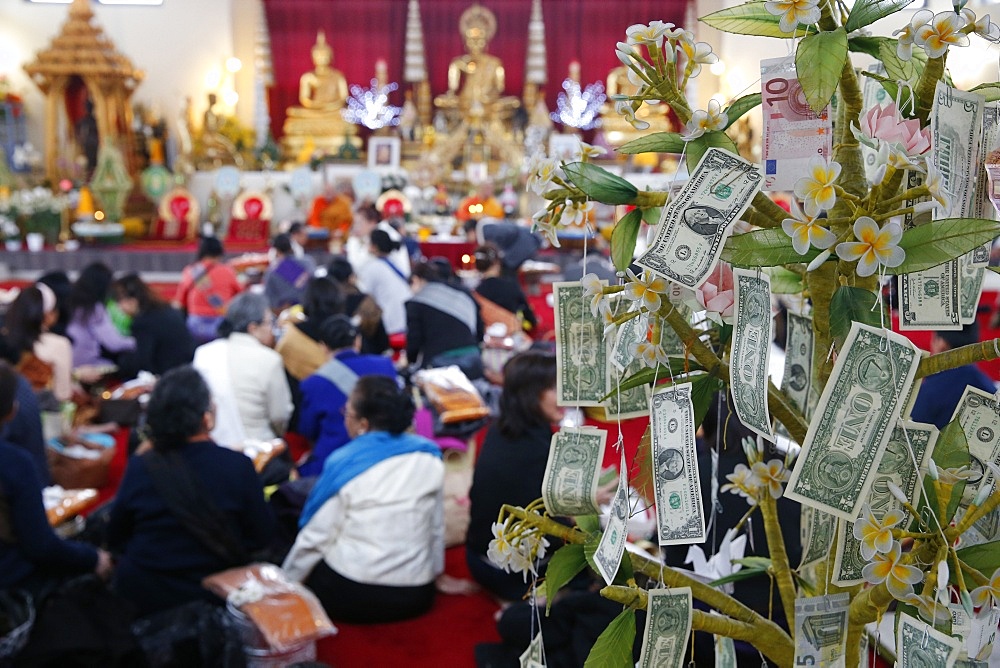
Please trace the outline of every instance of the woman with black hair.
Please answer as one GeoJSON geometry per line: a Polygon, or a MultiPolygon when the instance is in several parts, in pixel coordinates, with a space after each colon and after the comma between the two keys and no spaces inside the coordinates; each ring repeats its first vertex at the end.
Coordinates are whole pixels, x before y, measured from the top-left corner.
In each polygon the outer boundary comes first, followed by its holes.
{"type": "Polygon", "coordinates": [[[327,266],[328,276],[336,282],[344,296],[344,314],[355,320],[362,338],[361,352],[368,354],[381,354],[389,349],[389,341],[381,317],[381,310],[372,298],[357,287],[357,277],[351,264],[345,256],[340,255],[332,257],[327,266]]]}
{"type": "Polygon", "coordinates": [[[49,326],[57,320],[56,299],[51,289],[42,283],[23,288],[8,308],[3,320],[2,334],[6,344],[17,354],[16,369],[27,378],[36,392],[49,390],[57,401],[69,401],[72,396],[72,345],[67,337],[49,332],[49,326]]]}
{"type": "Polygon", "coordinates": [[[252,553],[266,547],[272,536],[273,520],[264,500],[261,484],[250,459],[240,453],[217,446],[208,436],[214,425],[214,409],[207,384],[197,371],[186,365],[167,372],[158,381],[149,400],[147,422],[153,447],[149,452],[131,457],[113,506],[108,527],[108,543],[119,558],[113,584],[118,593],[133,602],[142,616],[195,600],[219,601],[201,586],[201,580],[212,573],[249,563],[252,553]]]}
{"type": "Polygon", "coordinates": [[[537,325],[537,320],[516,278],[503,275],[502,253],[494,244],[487,244],[477,248],[474,252],[475,266],[481,277],[480,283],[476,288],[477,299],[482,307],[485,300],[515,316],[522,318],[527,330],[537,325]]]}
{"type": "Polygon", "coordinates": [[[487,557],[489,542],[493,539],[492,526],[499,514],[500,507],[505,503],[523,507],[540,497],[553,429],[561,421],[564,411],[556,402],[556,360],[552,354],[530,350],[512,358],[504,367],[504,383],[498,420],[489,429],[476,462],[470,494],[470,521],[466,541],[466,559],[472,577],[485,589],[504,601],[517,601],[526,593],[527,586],[521,574],[505,572],[492,564],[487,557]]]}
{"type": "Polygon", "coordinates": [[[415,617],[427,611],[433,603],[436,577],[443,571],[444,543],[443,495],[444,467],[438,447],[426,439],[407,433],[414,414],[412,399],[389,377],[373,375],[359,378],[344,411],[344,422],[352,440],[330,455],[318,481],[308,497],[299,522],[300,531],[283,567],[290,577],[305,583],[319,598],[331,618],[351,623],[389,622],[415,617]]]}
{"type": "Polygon", "coordinates": [[[201,344],[218,338],[217,329],[223,318],[227,305],[242,289],[234,269],[224,262],[224,250],[220,239],[207,235],[200,240],[196,261],[183,270],[172,305],[186,313],[187,325],[196,343],[201,344]]]}
{"type": "Polygon", "coordinates": [[[390,335],[406,332],[407,326],[406,302],[410,297],[410,288],[406,274],[390,261],[389,255],[400,248],[400,242],[393,240],[387,232],[379,227],[370,233],[370,251],[372,258],[357,268],[359,288],[372,297],[382,311],[382,319],[385,330],[390,335]]]}
{"type": "Polygon", "coordinates": [[[407,360],[412,365],[422,367],[437,367],[455,364],[471,379],[481,378],[483,370],[479,345],[483,339],[484,328],[479,306],[473,297],[463,289],[450,284],[438,265],[427,262],[415,266],[411,279],[413,295],[405,305],[407,325],[407,360]]]}
{"type": "Polygon", "coordinates": [[[66,337],[66,329],[70,318],[69,297],[72,287],[72,283],[64,270],[54,270],[41,275],[36,282],[48,286],[52,291],[55,297],[55,306],[56,318],[49,327],[50,332],[66,337]]]}
{"type": "Polygon", "coordinates": [[[315,261],[309,255],[297,256],[293,249],[292,236],[286,232],[275,236],[272,242],[271,251],[273,258],[264,276],[264,294],[268,299],[271,309],[276,313],[302,302],[306,286],[315,269],[315,261]]]}
{"type": "Polygon", "coordinates": [[[96,262],[84,267],[71,289],[69,302],[71,313],[71,319],[67,327],[67,334],[73,343],[73,364],[74,368],[86,365],[106,365],[113,362],[102,355],[106,353],[116,354],[136,349],[136,343],[134,337],[122,335],[115,327],[105,306],[114,273],[104,263],[96,262]]]}
{"type": "Polygon", "coordinates": [[[130,273],[116,280],[112,285],[112,294],[121,311],[132,318],[131,330],[137,344],[136,351],[119,356],[119,377],[124,380],[132,379],[142,370],[160,375],[173,368],[191,362],[195,346],[182,314],[164,301],[135,273],[130,273]]]}

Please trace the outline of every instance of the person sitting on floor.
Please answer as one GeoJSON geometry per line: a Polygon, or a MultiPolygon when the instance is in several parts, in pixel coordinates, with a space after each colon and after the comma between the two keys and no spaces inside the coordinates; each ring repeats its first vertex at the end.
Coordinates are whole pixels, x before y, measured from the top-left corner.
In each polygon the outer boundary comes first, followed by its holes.
{"type": "Polygon", "coordinates": [[[324,463],[330,454],[350,440],[343,414],[347,400],[360,377],[376,374],[396,379],[396,373],[391,360],[383,356],[359,354],[360,338],[356,329],[345,315],[335,315],[324,320],[319,330],[320,339],[326,352],[327,361],[301,383],[302,403],[297,430],[313,443],[308,460],[298,467],[301,476],[317,476],[322,472],[324,463]]]}
{"type": "Polygon", "coordinates": [[[362,338],[361,352],[369,354],[381,354],[389,349],[389,340],[382,321],[381,310],[372,297],[360,291],[357,285],[357,277],[351,264],[344,255],[332,257],[327,266],[328,276],[336,282],[344,295],[344,313],[356,321],[362,338]]]}
{"type": "Polygon", "coordinates": [[[184,268],[172,304],[186,313],[187,325],[197,344],[201,344],[218,338],[217,329],[223,318],[227,305],[242,289],[234,269],[224,262],[224,249],[220,240],[212,235],[201,239],[197,253],[196,261],[184,268]]]}
{"type": "MultiPolygon", "coordinates": [[[[509,318],[504,314],[498,314],[498,318],[511,319],[519,318],[523,320],[523,328],[529,330],[537,325],[537,321],[535,315],[515,277],[502,276],[502,254],[495,245],[487,244],[477,248],[474,253],[476,268],[482,277],[475,291],[480,306],[485,309],[484,302],[491,302],[493,307],[498,307],[510,314],[509,318]]],[[[514,334],[513,330],[507,333],[514,334]]]]}
{"type": "MultiPolygon", "coordinates": [[[[20,588],[35,594],[47,590],[53,582],[72,576],[93,572],[106,579],[110,576],[113,567],[110,554],[86,544],[61,539],[54,533],[48,521],[42,499],[42,489],[33,461],[24,450],[4,440],[0,440],[0,589],[20,588]]],[[[6,424],[17,411],[15,397],[18,383],[16,373],[6,361],[0,361],[0,422],[6,424]]]]}
{"type": "Polygon", "coordinates": [[[49,390],[57,402],[70,401],[73,392],[72,375],[72,344],[67,337],[49,332],[49,327],[58,317],[55,294],[44,283],[24,288],[12,302],[4,317],[2,332],[8,344],[21,354],[15,368],[30,380],[34,389],[39,392],[49,390]]]}
{"type": "Polygon", "coordinates": [[[237,444],[247,439],[272,440],[284,432],[292,411],[292,399],[281,356],[274,349],[274,318],[263,295],[247,292],[236,297],[230,304],[219,330],[221,338],[198,347],[195,352],[193,366],[203,375],[211,390],[218,411],[211,437],[221,444],[237,444]]]}
{"type": "Polygon", "coordinates": [[[191,362],[195,347],[194,341],[186,325],[184,317],[180,312],[158,297],[154,291],[135,273],[130,273],[116,280],[112,285],[112,294],[120,310],[132,319],[131,329],[138,346],[134,352],[121,355],[119,361],[119,377],[124,380],[135,378],[141,370],[160,375],[171,369],[191,362]]]}
{"type": "Polygon", "coordinates": [[[483,338],[484,328],[478,304],[464,289],[451,285],[435,263],[427,262],[415,267],[410,280],[414,295],[405,303],[407,328],[407,360],[411,365],[425,368],[458,365],[470,379],[482,378],[483,369],[479,346],[483,338]]]}
{"type": "Polygon", "coordinates": [[[301,303],[305,289],[315,269],[315,262],[308,254],[300,257],[295,254],[290,235],[286,233],[276,235],[272,242],[273,259],[264,276],[264,293],[273,311],[277,313],[287,308],[301,303]]]}
{"type": "Polygon", "coordinates": [[[67,335],[73,342],[73,366],[107,365],[112,361],[103,356],[105,351],[114,354],[130,351],[137,347],[134,337],[121,335],[115,327],[105,306],[114,273],[104,263],[96,262],[89,265],[82,270],[73,286],[70,297],[71,319],[67,327],[67,335]]]}
{"type": "Polygon", "coordinates": [[[210,436],[216,417],[207,383],[196,370],[187,365],[168,371],[157,382],[148,404],[148,425],[153,448],[130,459],[110,515],[107,538],[118,559],[113,586],[119,594],[133,602],[143,616],[196,600],[220,601],[201,586],[202,579],[215,572],[249,563],[253,552],[266,548],[272,536],[273,520],[264,498],[261,483],[250,459],[241,453],[215,445],[210,436]]]}
{"type": "Polygon", "coordinates": [[[435,579],[444,569],[443,464],[439,448],[427,439],[407,433],[415,412],[411,397],[390,378],[374,375],[359,379],[345,408],[344,417],[348,434],[353,440],[329,456],[300,516],[300,531],[283,567],[290,577],[307,585],[318,597],[331,618],[350,623],[390,622],[415,617],[430,609],[435,596],[435,579]]]}

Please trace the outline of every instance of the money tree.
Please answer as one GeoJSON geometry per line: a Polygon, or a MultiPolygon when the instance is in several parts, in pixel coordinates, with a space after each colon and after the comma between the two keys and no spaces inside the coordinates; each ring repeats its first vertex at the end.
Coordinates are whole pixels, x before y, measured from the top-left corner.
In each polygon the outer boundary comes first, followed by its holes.
{"type": "MultiPolygon", "coordinates": [[[[533,573],[551,535],[565,542],[550,557],[540,589],[550,598],[589,563],[608,583],[601,593],[624,607],[594,645],[588,665],[631,665],[636,609],[648,610],[641,665],[681,665],[691,631],[746,641],[778,665],[858,665],[865,657],[865,626],[894,614],[899,665],[946,665],[988,658],[997,626],[1000,585],[1000,496],[1000,413],[996,396],[968,388],[951,422],[943,430],[907,419],[922,377],[1000,356],[997,340],[928,355],[892,329],[885,295],[895,284],[901,329],[957,329],[974,320],[993,241],[998,235],[987,172],[1000,151],[1000,83],[985,83],[966,92],[953,87],[947,69],[948,52],[975,39],[1000,40],[1000,27],[959,4],[952,11],[908,13],[891,37],[872,36],[864,28],[905,8],[912,0],[858,0],[854,3],[774,0],[729,7],[700,19],[721,31],[794,41],[794,56],[762,63],[762,92],[699,110],[685,95],[689,82],[717,57],[689,31],[660,21],[630,27],[615,51],[639,91],[613,99],[617,109],[638,129],[648,129],[635,113],[644,102],[666,102],[684,125],[682,133],[652,133],[619,147],[619,153],[677,153],[686,170],[669,193],[641,190],[587,160],[567,163],[536,156],[531,163],[528,186],[548,200],[534,224],[556,244],[562,226],[583,220],[594,202],[635,207],[615,223],[610,250],[621,279],[613,286],[592,277],[555,287],[559,400],[565,405],[602,406],[610,419],[643,411],[651,420],[634,462],[622,461],[619,488],[605,529],[597,520],[594,493],[605,436],[565,428],[554,437],[541,500],[525,508],[503,507],[490,556],[500,566],[533,573]],[[729,392],[731,411],[760,438],[744,443],[747,461],[725,476],[721,492],[741,494],[766,530],[768,557],[744,560],[741,573],[708,584],[632,551],[622,558],[628,518],[643,501],[629,500],[628,485],[655,503],[659,544],[705,542],[705,518],[694,451],[694,432],[719,391],[729,392]],[[725,581],[754,575],[773,578],[790,631],[725,593],[725,581]],[[779,389],[767,379],[773,294],[789,302],[786,375],[779,389]],[[775,505],[782,495],[803,504],[803,563],[790,563],[775,505]],[[763,114],[762,165],[742,158],[726,130],[746,114],[763,114]],[[654,228],[647,249],[634,257],[643,222],[654,228]],[[877,63],[860,73],[851,60],[861,52],[877,63]],[[768,446],[781,432],[792,444],[785,453],[768,446]],[[782,190],[791,197],[790,211],[774,201],[782,190]],[[576,515],[572,527],[551,518],[576,515]]],[[[537,636],[522,661],[543,663],[537,636]]]]}

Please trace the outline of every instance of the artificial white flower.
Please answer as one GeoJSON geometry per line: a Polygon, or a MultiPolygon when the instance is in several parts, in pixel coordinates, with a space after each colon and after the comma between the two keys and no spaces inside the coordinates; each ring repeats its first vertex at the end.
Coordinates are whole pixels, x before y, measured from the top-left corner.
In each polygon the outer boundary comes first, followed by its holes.
{"type": "Polygon", "coordinates": [[[540,232],[554,248],[560,248],[560,243],[558,237],[556,224],[552,222],[552,217],[546,209],[542,209],[532,216],[533,225],[532,230],[540,232]]]}
{"type": "Polygon", "coordinates": [[[782,222],[782,230],[790,236],[794,250],[801,255],[808,253],[810,245],[822,250],[828,249],[836,240],[836,235],[821,225],[814,216],[808,216],[794,199],[791,205],[791,218],[785,218],[782,222]]]}
{"type": "Polygon", "coordinates": [[[779,28],[782,32],[793,33],[797,28],[799,24],[809,25],[818,22],[821,16],[821,12],[818,0],[770,0],[765,3],[765,8],[770,14],[780,17],[779,28]]]}
{"type": "Polygon", "coordinates": [[[951,203],[951,198],[950,194],[945,188],[943,176],[939,170],[928,160],[924,185],[928,188],[930,195],[942,209],[946,210],[950,209],[951,203]]]}
{"type": "Polygon", "coordinates": [[[650,127],[648,122],[635,118],[635,111],[632,107],[632,102],[626,99],[616,101],[615,106],[616,113],[624,116],[626,121],[636,129],[640,130],[644,130],[650,127]]]}
{"type": "Polygon", "coordinates": [[[536,194],[541,195],[557,175],[559,168],[559,164],[557,160],[553,158],[547,158],[543,156],[538,156],[529,167],[529,173],[526,183],[526,187],[536,194]]]}
{"type": "Polygon", "coordinates": [[[817,156],[810,161],[808,175],[798,179],[794,185],[794,194],[803,201],[804,210],[807,215],[816,217],[823,211],[831,209],[836,202],[836,195],[834,184],[841,172],[841,165],[835,161],[828,162],[821,156],[817,156]]]}
{"type": "Polygon", "coordinates": [[[498,522],[494,522],[491,527],[494,538],[490,541],[487,552],[487,558],[498,568],[506,570],[513,552],[513,547],[506,537],[505,532],[507,525],[498,522]]]}
{"type": "Polygon", "coordinates": [[[890,594],[900,600],[913,593],[913,585],[923,581],[923,573],[918,567],[901,563],[902,558],[901,547],[898,542],[894,542],[886,553],[876,553],[872,558],[872,562],[864,566],[862,573],[866,581],[874,585],[885,583],[890,594]]]}
{"type": "Polygon", "coordinates": [[[745,464],[738,463],[732,473],[726,475],[726,479],[730,482],[721,486],[719,491],[723,493],[728,492],[744,497],[750,505],[756,505],[758,496],[760,491],[761,482],[745,464]]]}
{"type": "Polygon", "coordinates": [[[860,550],[862,557],[866,560],[871,560],[876,552],[886,553],[891,549],[893,542],[892,529],[904,519],[905,515],[901,510],[895,509],[886,512],[881,519],[876,518],[868,503],[862,506],[862,514],[855,522],[853,528],[853,536],[860,541],[860,550]]]}
{"type": "Polygon", "coordinates": [[[972,602],[975,607],[994,606],[1000,605],[1000,568],[997,568],[992,574],[987,584],[976,588],[971,592],[972,602]]]}
{"type": "Polygon", "coordinates": [[[944,55],[950,46],[968,46],[969,42],[968,36],[960,31],[966,26],[965,19],[953,11],[944,11],[935,15],[930,22],[919,27],[914,34],[913,43],[923,47],[929,58],[935,58],[944,55]]]}
{"type": "Polygon", "coordinates": [[[857,275],[861,277],[869,276],[875,273],[880,265],[891,268],[900,266],[905,258],[905,252],[898,245],[902,235],[902,229],[898,223],[890,222],[880,229],[875,221],[867,216],[862,216],[855,221],[853,230],[858,242],[843,242],[837,245],[836,251],[839,257],[847,262],[858,260],[857,275]]]}
{"type": "Polygon", "coordinates": [[[629,26],[626,30],[627,40],[628,44],[634,45],[639,43],[658,47],[662,44],[664,37],[668,31],[675,26],[671,23],[665,23],[661,21],[651,21],[648,25],[640,24],[636,24],[629,26]]]}
{"type": "Polygon", "coordinates": [[[660,365],[669,365],[669,358],[662,346],[646,340],[641,340],[632,344],[631,351],[635,358],[641,360],[648,368],[654,368],[660,365]]]}
{"type": "Polygon", "coordinates": [[[926,24],[933,18],[933,13],[929,10],[923,9],[916,12],[911,19],[903,28],[893,32],[893,36],[897,36],[897,54],[900,59],[906,61],[910,60],[912,56],[912,48],[917,31],[926,24]]]}
{"type": "Polygon", "coordinates": [[[667,291],[667,282],[649,270],[643,271],[641,277],[637,277],[630,269],[625,269],[628,280],[624,293],[625,297],[631,301],[652,311],[659,309],[661,302],[661,295],[667,291]]]}
{"type": "Polygon", "coordinates": [[[607,149],[600,146],[595,146],[585,142],[580,142],[581,156],[584,159],[591,159],[607,154],[607,149]]]}
{"type": "Polygon", "coordinates": [[[601,309],[601,305],[605,300],[605,296],[603,293],[604,286],[600,278],[594,273],[589,273],[581,278],[581,284],[584,290],[583,296],[590,299],[590,307],[592,315],[596,316],[601,309]]]}
{"type": "Polygon", "coordinates": [[[782,493],[782,484],[788,481],[790,477],[790,473],[785,466],[783,461],[779,459],[772,459],[766,463],[762,461],[755,462],[751,468],[752,473],[760,482],[761,488],[766,488],[772,498],[777,499],[781,497],[782,493]]]}
{"type": "Polygon", "coordinates": [[[689,77],[697,77],[701,71],[702,65],[710,65],[718,62],[718,56],[714,54],[710,44],[703,42],[699,42],[695,43],[689,40],[683,40],[678,42],[677,54],[684,57],[684,62],[680,63],[680,57],[678,63],[683,65],[685,69],[690,69],[689,77]]]}
{"type": "Polygon", "coordinates": [[[683,141],[690,141],[699,137],[710,131],[724,130],[728,123],[728,115],[722,111],[721,104],[715,99],[709,101],[707,110],[697,110],[692,114],[691,118],[685,126],[685,132],[680,136],[683,141]]]}
{"type": "Polygon", "coordinates": [[[563,221],[566,226],[577,226],[586,224],[590,213],[594,207],[594,202],[590,201],[576,202],[572,200],[566,200],[562,217],[563,221]]]}
{"type": "Polygon", "coordinates": [[[973,32],[986,40],[994,42],[1000,41],[1000,26],[991,22],[989,13],[985,15],[977,21],[975,13],[970,9],[964,7],[961,11],[962,17],[966,20],[966,24],[975,26],[973,32]]]}

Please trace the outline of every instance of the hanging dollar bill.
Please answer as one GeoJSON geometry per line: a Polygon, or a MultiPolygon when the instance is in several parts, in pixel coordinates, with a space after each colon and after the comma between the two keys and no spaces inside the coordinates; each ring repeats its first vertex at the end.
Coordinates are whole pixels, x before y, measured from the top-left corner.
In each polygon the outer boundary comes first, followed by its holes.
{"type": "Polygon", "coordinates": [[[770,440],[774,441],[767,401],[768,376],[772,330],[770,278],[766,273],[734,268],[733,273],[735,288],[735,316],[730,363],[731,389],[737,414],[741,422],[756,433],[770,440]]]}
{"type": "Polygon", "coordinates": [[[724,244],[732,230],[732,224],[749,206],[761,183],[760,173],[757,166],[725,150],[711,148],[704,155],[686,184],[663,210],[653,243],[636,263],[669,280],[689,288],[696,288],[707,278],[717,263],[724,244]]]}
{"type": "Polygon", "coordinates": [[[898,619],[896,634],[896,668],[912,668],[932,666],[952,666],[957,659],[961,648],[959,641],[938,631],[925,622],[897,610],[898,619]]]}
{"type": "MultiPolygon", "coordinates": [[[[988,157],[1000,148],[1000,102],[991,102],[984,105],[983,124],[980,154],[982,158],[978,169],[974,207],[972,214],[975,218],[995,219],[997,214],[991,195],[991,183],[987,175],[986,163],[997,162],[988,157]]],[[[987,242],[973,250],[972,265],[980,267],[984,267],[989,264],[992,242],[987,242]]]]}
{"type": "MultiPolygon", "coordinates": [[[[606,421],[623,420],[646,416],[649,412],[650,387],[647,383],[615,393],[603,403],[606,421]]],[[[621,379],[632,376],[643,369],[642,363],[634,359],[622,375],[621,379]]],[[[608,371],[608,388],[617,388],[620,380],[614,370],[609,364],[608,371]]]]}
{"type": "Polygon", "coordinates": [[[625,463],[624,450],[622,450],[619,469],[619,484],[611,506],[608,522],[594,555],[594,561],[600,574],[608,585],[612,583],[618,570],[624,551],[628,533],[628,521],[630,512],[627,470],[625,463]]]}
{"type": "MultiPolygon", "coordinates": [[[[921,387],[923,383],[923,379],[919,378],[915,380],[903,402],[903,408],[900,415],[901,419],[910,419],[912,411],[915,405],[921,387]]],[[[920,350],[921,361],[930,356],[929,352],[924,350],[920,350]]]]}
{"type": "MultiPolygon", "coordinates": [[[[894,429],[881,460],[877,464],[877,472],[871,487],[871,492],[868,502],[874,516],[880,520],[891,510],[902,510],[903,506],[894,496],[888,487],[891,482],[901,490],[913,506],[918,504],[920,472],[931,455],[939,432],[933,425],[905,421],[901,420],[894,429]]],[[[853,522],[840,520],[838,524],[838,537],[833,568],[833,583],[843,587],[864,582],[862,568],[869,562],[861,556],[860,542],[853,534],[853,522]]]]}
{"type": "MultiPolygon", "coordinates": [[[[994,395],[970,386],[965,391],[956,409],[955,417],[959,422],[968,442],[970,457],[970,475],[967,479],[961,505],[963,509],[968,506],[982,487],[992,484],[994,476],[986,464],[990,462],[1000,466],[1000,408],[994,395]]],[[[993,511],[975,523],[962,537],[963,545],[975,545],[1000,539],[1000,512],[993,511]]]]}
{"type": "Polygon", "coordinates": [[[651,403],[651,420],[652,454],[654,466],[654,493],[657,511],[659,545],[698,543],[705,541],[705,525],[696,448],[694,414],[691,393],[691,383],[681,383],[653,392],[651,403]]]}
{"type": "Polygon", "coordinates": [[[549,455],[543,480],[542,493],[545,506],[550,514],[560,516],[571,516],[590,515],[599,513],[596,498],[599,475],[606,445],[607,431],[594,428],[567,428],[560,429],[551,439],[549,455]]]}
{"type": "Polygon", "coordinates": [[[584,294],[584,287],[578,282],[560,282],[553,285],[557,372],[557,398],[560,406],[599,406],[607,393],[606,370],[608,363],[602,318],[592,314],[588,298],[584,294]]]}
{"type": "Polygon", "coordinates": [[[795,666],[822,666],[826,668],[840,668],[846,665],[846,649],[848,618],[850,595],[846,593],[808,598],[795,599],[795,666]]]}
{"type": "Polygon", "coordinates": [[[521,668],[544,668],[545,664],[544,655],[544,647],[542,634],[540,628],[530,642],[528,646],[520,656],[520,664],[521,668]]]}
{"type": "Polygon", "coordinates": [[[800,568],[807,568],[827,557],[833,543],[837,525],[837,518],[831,514],[803,504],[801,508],[802,520],[800,530],[800,538],[803,546],[800,568]]]}
{"type": "Polygon", "coordinates": [[[733,639],[725,636],[714,635],[714,646],[715,664],[716,668],[738,668],[737,656],[733,639]]]}
{"type": "Polygon", "coordinates": [[[918,352],[908,340],[900,335],[853,322],[818,405],[784,495],[852,522],[860,514],[861,506],[869,495],[875,472],[874,464],[881,457],[902,409],[902,401],[913,381],[920,358],[918,352]]]}
{"type": "Polygon", "coordinates": [[[764,191],[791,191],[797,180],[807,173],[810,160],[816,156],[830,157],[832,148],[832,119],[829,105],[818,114],[812,111],[799,82],[794,61],[791,57],[761,60],[762,113],[763,117],[762,159],[765,173],[763,187],[764,191]]]}
{"type": "Polygon", "coordinates": [[[788,311],[786,318],[786,329],[785,364],[781,390],[801,413],[805,411],[811,386],[814,340],[812,318],[788,311]]]}
{"type": "Polygon", "coordinates": [[[689,637],[691,632],[692,600],[690,587],[682,588],[654,589],[648,590],[647,616],[639,664],[640,668],[679,668],[683,665],[689,637]]]}
{"type": "Polygon", "coordinates": [[[986,270],[985,266],[978,266],[974,264],[973,257],[978,251],[974,250],[958,258],[961,272],[960,283],[960,322],[963,326],[973,323],[976,319],[984,282],[986,270]]]}
{"type": "MultiPolygon", "coordinates": [[[[861,113],[862,117],[875,106],[881,106],[893,102],[879,80],[871,77],[862,77],[863,81],[862,92],[862,108],[861,113]]],[[[866,176],[869,182],[873,181],[877,166],[877,149],[862,143],[859,147],[864,161],[866,176]]],[[[886,73],[884,66],[880,61],[867,67],[866,71],[884,77],[886,73]]]]}
{"type": "Polygon", "coordinates": [[[611,361],[618,370],[624,372],[635,359],[633,348],[636,343],[646,340],[648,331],[648,314],[642,314],[625,322],[618,327],[611,356],[611,361]]]}

